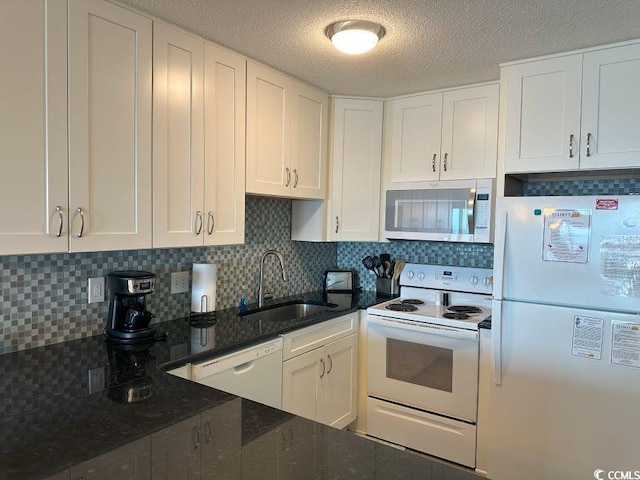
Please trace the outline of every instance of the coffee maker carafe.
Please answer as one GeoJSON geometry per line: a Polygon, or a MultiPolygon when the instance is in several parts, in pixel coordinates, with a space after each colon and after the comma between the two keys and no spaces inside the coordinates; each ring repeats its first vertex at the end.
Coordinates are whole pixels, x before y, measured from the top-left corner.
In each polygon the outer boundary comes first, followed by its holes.
{"type": "Polygon", "coordinates": [[[149,339],[154,337],[156,329],[148,326],[153,316],[146,308],[146,296],[154,291],[156,274],[144,271],[116,271],[108,274],[110,293],[109,313],[105,335],[113,341],[125,343],[132,343],[149,339]]]}

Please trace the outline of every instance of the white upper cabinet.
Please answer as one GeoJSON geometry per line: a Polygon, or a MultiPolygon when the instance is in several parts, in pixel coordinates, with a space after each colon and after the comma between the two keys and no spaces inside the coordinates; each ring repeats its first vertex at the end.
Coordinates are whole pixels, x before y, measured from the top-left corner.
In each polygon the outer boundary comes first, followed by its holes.
{"type": "Polygon", "coordinates": [[[507,66],[503,68],[502,79],[506,89],[505,173],[543,172],[640,167],[640,137],[637,132],[640,125],[640,91],[637,80],[640,76],[640,44],[627,45],[507,66]]]}
{"type": "Polygon", "coordinates": [[[188,33],[154,22],[154,82],[153,105],[154,158],[153,169],[154,247],[187,246],[202,245],[205,230],[204,197],[204,116],[203,88],[204,42],[188,33]]]}
{"type": "Polygon", "coordinates": [[[245,100],[246,58],[208,43],[204,52],[204,157],[205,224],[204,245],[237,244],[244,243],[245,211],[245,100]]]}
{"type": "Polygon", "coordinates": [[[151,191],[151,120],[152,24],[150,20],[128,10],[101,0],[69,0],[69,173],[70,251],[89,251],[150,248],[152,229],[151,191]]]}
{"type": "Polygon", "coordinates": [[[247,136],[246,189],[247,193],[300,198],[324,198],[326,126],[327,118],[326,113],[328,98],[326,94],[301,84],[281,73],[255,62],[247,61],[247,136]]]}
{"type": "Polygon", "coordinates": [[[439,172],[442,120],[442,93],[434,93],[393,100],[392,146],[391,181],[439,180],[439,172]]]}
{"type": "Polygon", "coordinates": [[[244,242],[245,76],[245,58],[204,41],[188,33],[156,22],[154,28],[154,226],[154,246],[159,247],[239,244],[244,242]]]}
{"type": "Polygon", "coordinates": [[[581,150],[580,167],[588,169],[640,167],[640,44],[631,45],[585,53],[583,64],[581,141],[583,146],[581,150]]]}
{"type": "Polygon", "coordinates": [[[502,72],[506,99],[505,166],[506,173],[540,171],[551,171],[574,170],[578,168],[580,141],[580,112],[582,55],[573,55],[506,67],[502,72]]]}
{"type": "Polygon", "coordinates": [[[291,167],[293,176],[291,188],[293,196],[304,198],[314,198],[321,199],[325,198],[327,128],[328,118],[327,114],[328,102],[327,94],[295,81],[292,81],[292,95],[293,107],[291,111],[291,167]]]}
{"type": "Polygon", "coordinates": [[[336,98],[334,102],[333,115],[333,135],[331,169],[331,185],[328,229],[331,241],[377,241],[379,234],[381,162],[382,136],[382,119],[383,101],[345,98],[336,98]]]}
{"type": "Polygon", "coordinates": [[[68,251],[68,222],[67,105],[67,66],[66,35],[67,9],[65,0],[3,0],[0,4],[0,57],[6,61],[0,79],[0,202],[4,206],[0,211],[0,255],[24,253],[64,252],[68,251]]]}
{"type": "Polygon", "coordinates": [[[496,173],[498,134],[499,84],[493,84],[459,89],[443,92],[443,118],[440,173],[440,179],[455,179],[496,178],[496,173]]]}
{"type": "Polygon", "coordinates": [[[499,86],[494,84],[469,87],[437,93],[430,93],[392,100],[391,165],[390,180],[394,182],[479,178],[493,178],[496,174],[498,123],[499,86]]]}

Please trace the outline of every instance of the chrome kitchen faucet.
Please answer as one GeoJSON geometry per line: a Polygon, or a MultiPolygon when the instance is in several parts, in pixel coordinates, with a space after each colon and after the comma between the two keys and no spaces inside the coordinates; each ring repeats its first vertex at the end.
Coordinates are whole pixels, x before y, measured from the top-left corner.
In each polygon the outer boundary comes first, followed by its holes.
{"type": "Polygon", "coordinates": [[[260,263],[259,278],[258,301],[258,307],[262,307],[264,303],[263,288],[263,274],[265,259],[270,255],[274,255],[279,259],[282,275],[283,281],[287,281],[283,258],[281,254],[275,250],[271,249],[266,251],[262,256],[260,263]]]}

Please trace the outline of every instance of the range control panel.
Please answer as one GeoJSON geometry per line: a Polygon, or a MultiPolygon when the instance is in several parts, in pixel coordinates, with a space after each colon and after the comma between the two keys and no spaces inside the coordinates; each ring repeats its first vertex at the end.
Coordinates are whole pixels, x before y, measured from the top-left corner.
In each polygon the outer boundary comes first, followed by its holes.
{"type": "Polygon", "coordinates": [[[400,285],[406,286],[476,293],[491,294],[493,286],[493,269],[447,266],[416,264],[406,264],[403,269],[400,278],[400,285]]]}

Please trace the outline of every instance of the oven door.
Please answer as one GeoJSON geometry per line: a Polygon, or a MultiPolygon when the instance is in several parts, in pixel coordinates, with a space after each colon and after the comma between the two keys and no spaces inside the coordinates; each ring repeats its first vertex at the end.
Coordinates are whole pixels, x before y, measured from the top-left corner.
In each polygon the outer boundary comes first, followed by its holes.
{"type": "Polygon", "coordinates": [[[478,332],[419,322],[368,315],[368,395],[474,423],[477,415],[478,361],[479,351],[478,332]]]}

